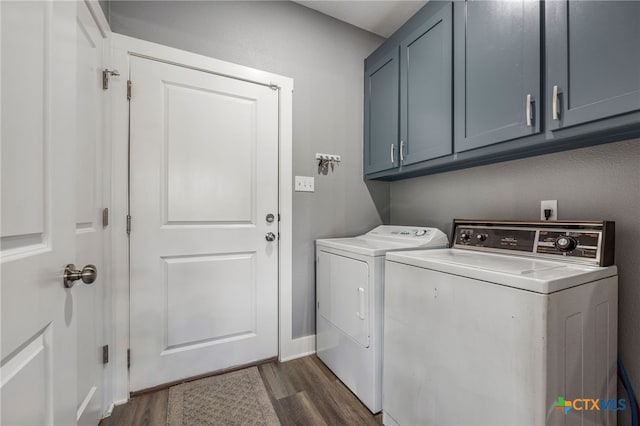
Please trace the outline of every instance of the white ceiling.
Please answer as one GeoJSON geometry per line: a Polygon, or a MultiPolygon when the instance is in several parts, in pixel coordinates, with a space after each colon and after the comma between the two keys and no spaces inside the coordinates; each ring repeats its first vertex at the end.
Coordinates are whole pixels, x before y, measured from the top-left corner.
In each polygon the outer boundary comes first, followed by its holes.
{"type": "Polygon", "coordinates": [[[292,0],[297,3],[358,27],[387,38],[401,26],[423,6],[428,1],[416,1],[410,0],[398,1],[376,0],[292,0]]]}

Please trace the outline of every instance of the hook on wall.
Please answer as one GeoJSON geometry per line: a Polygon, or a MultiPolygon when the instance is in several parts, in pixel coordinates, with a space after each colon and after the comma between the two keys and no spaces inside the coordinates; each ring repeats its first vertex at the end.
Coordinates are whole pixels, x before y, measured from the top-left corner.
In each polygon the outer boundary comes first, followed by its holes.
{"type": "Polygon", "coordinates": [[[335,165],[341,162],[341,156],[339,155],[316,153],[315,158],[318,162],[318,166],[319,172],[326,175],[328,172],[330,166],[333,172],[335,165]]]}

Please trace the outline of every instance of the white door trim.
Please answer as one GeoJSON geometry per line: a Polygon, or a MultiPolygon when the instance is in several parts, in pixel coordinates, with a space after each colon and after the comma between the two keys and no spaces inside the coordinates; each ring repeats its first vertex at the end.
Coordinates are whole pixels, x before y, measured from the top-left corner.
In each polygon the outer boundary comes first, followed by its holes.
{"type": "MultiPolygon", "coordinates": [[[[121,71],[121,77],[112,77],[110,91],[111,102],[112,192],[112,225],[111,229],[113,272],[113,338],[114,348],[112,352],[113,366],[113,400],[115,404],[126,402],[129,396],[129,380],[126,355],[129,344],[129,242],[126,232],[126,219],[128,199],[128,131],[129,107],[126,96],[130,55],[142,56],[261,84],[279,86],[279,207],[281,218],[280,222],[279,265],[279,360],[292,359],[314,351],[314,345],[310,338],[292,339],[292,228],[293,162],[292,151],[293,79],[286,77],[133,38],[113,33],[111,39],[111,58],[110,67],[121,71]]],[[[133,82],[132,97],[135,97],[135,82],[133,82]]]]}
{"type": "Polygon", "coordinates": [[[91,14],[95,21],[104,39],[109,38],[111,34],[111,32],[108,20],[98,1],[99,0],[84,0],[89,9],[91,14]]]}

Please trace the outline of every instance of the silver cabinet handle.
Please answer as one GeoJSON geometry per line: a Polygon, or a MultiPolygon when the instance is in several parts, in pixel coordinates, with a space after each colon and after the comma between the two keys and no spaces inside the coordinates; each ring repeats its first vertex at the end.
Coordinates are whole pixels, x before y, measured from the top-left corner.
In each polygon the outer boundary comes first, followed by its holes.
{"type": "Polygon", "coordinates": [[[81,270],[76,270],[75,264],[68,264],[65,268],[63,276],[63,281],[65,288],[71,288],[75,285],[74,282],[81,279],[83,283],[87,284],[91,284],[96,281],[97,275],[97,269],[95,265],[87,265],[81,270]]]}
{"type": "Polygon", "coordinates": [[[392,164],[395,163],[395,144],[391,144],[391,153],[390,151],[391,162],[392,164]]]}
{"type": "Polygon", "coordinates": [[[401,140],[400,145],[400,160],[401,162],[404,161],[405,156],[404,154],[405,144],[403,140],[401,140]]]}
{"type": "Polygon", "coordinates": [[[271,241],[275,241],[276,237],[274,233],[270,232],[268,232],[265,236],[266,241],[273,242],[271,241]]]}
{"type": "Polygon", "coordinates": [[[559,105],[558,90],[558,86],[554,84],[552,91],[552,120],[559,120],[559,105]]]}
{"type": "Polygon", "coordinates": [[[526,125],[527,127],[531,127],[533,118],[532,113],[532,96],[529,94],[527,94],[526,101],[526,125]]]}

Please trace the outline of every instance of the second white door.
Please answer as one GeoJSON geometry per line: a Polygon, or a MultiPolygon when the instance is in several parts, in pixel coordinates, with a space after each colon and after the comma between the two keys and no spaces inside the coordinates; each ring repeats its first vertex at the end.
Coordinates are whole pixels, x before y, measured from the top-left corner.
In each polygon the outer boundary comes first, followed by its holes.
{"type": "Polygon", "coordinates": [[[132,219],[130,242],[131,282],[131,361],[130,390],[134,391],[276,356],[278,345],[278,92],[266,86],[144,58],[131,57],[130,75],[133,85],[130,106],[130,212],[132,219]]]}

